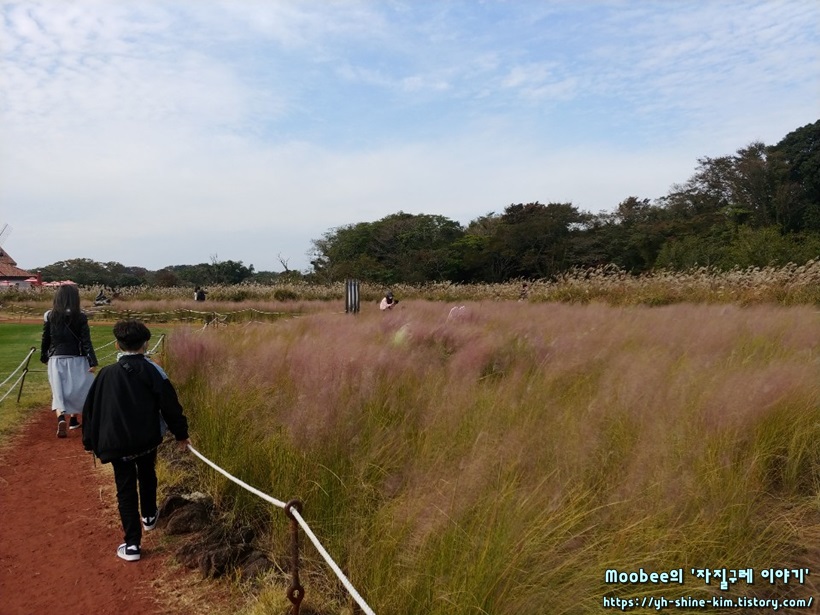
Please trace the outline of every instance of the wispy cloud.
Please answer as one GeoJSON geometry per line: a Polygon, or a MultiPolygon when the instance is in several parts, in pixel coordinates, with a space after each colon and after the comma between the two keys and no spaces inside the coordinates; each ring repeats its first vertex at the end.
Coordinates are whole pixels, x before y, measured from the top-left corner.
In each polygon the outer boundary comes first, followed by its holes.
{"type": "Polygon", "coordinates": [[[306,267],[310,240],[341,224],[376,219],[399,210],[444,215],[463,222],[521,200],[570,201],[590,211],[611,208],[628,195],[655,198],[692,173],[698,156],[727,154],[755,139],[774,143],[791,130],[817,119],[820,90],[820,6],[810,0],[750,1],[742,6],[721,0],[674,2],[437,2],[157,0],[137,3],[0,0],[0,220],[16,227],[8,248],[22,266],[32,267],[67,258],[85,257],[151,267],[207,261],[212,254],[276,270],[279,252],[290,256],[292,267],[306,267]],[[126,219],[134,242],[122,240],[126,219]],[[66,244],[66,234],[85,240],[66,244]]]}

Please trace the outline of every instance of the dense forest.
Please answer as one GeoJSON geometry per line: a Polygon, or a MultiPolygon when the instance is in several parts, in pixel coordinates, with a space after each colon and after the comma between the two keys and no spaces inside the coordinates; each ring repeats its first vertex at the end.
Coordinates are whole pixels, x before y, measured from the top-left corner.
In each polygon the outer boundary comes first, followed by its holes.
{"type": "Polygon", "coordinates": [[[655,269],[687,270],[701,265],[721,269],[801,263],[820,256],[820,120],[788,133],[776,146],[755,142],[728,156],[698,159],[694,174],[685,183],[673,185],[667,195],[655,200],[629,195],[610,212],[592,213],[580,210],[571,203],[543,203],[509,204],[501,213],[492,212],[474,219],[465,227],[443,216],[399,212],[373,222],[360,222],[332,229],[312,242],[311,271],[258,272],[239,261],[217,261],[196,265],[175,265],[158,271],[81,259],[63,261],[39,268],[45,280],[72,279],[80,284],[119,287],[144,285],[171,286],[206,284],[268,283],[284,279],[329,282],[352,278],[383,284],[447,281],[462,283],[492,283],[518,279],[548,279],[570,269],[611,264],[636,275],[655,269]]]}

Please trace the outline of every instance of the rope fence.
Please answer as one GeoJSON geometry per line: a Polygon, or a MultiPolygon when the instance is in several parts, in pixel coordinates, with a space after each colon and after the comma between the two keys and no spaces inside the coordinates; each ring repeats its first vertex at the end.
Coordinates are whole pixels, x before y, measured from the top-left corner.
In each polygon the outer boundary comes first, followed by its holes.
{"type": "Polygon", "coordinates": [[[95,348],[95,352],[97,355],[98,363],[101,363],[109,359],[117,354],[117,351],[113,352],[103,355],[99,355],[99,351],[115,344],[117,340],[113,340],[105,344],[95,348]]]}
{"type": "MultiPolygon", "coordinates": [[[[302,502],[296,499],[286,502],[277,499],[261,491],[232,475],[205,456],[189,444],[187,448],[190,452],[204,463],[231,481],[267,502],[283,510],[291,521],[292,565],[292,579],[287,595],[293,606],[292,615],[299,615],[299,608],[304,595],[304,590],[299,581],[299,554],[298,527],[302,528],[319,553],[357,604],[366,615],[376,615],[323,546],[302,516],[302,502]]],[[[0,385],[0,390],[22,370],[20,375],[0,399],[1,404],[19,383],[18,402],[23,389],[23,381],[29,371],[28,365],[32,356],[37,349],[32,347],[25,358],[18,366],[0,385]]],[[[145,354],[153,355],[164,341],[164,334],[159,337],[153,348],[145,354]]],[[[111,342],[99,347],[103,348],[115,343],[111,342]]]]}
{"type": "Polygon", "coordinates": [[[0,403],[2,403],[14,389],[19,382],[20,386],[20,389],[17,400],[19,402],[23,387],[23,383],[26,375],[29,371],[28,366],[31,356],[35,353],[36,349],[35,347],[31,347],[26,357],[18,366],[0,385],[0,389],[6,385],[18,372],[22,370],[22,372],[15,382],[10,387],[0,398],[0,403]]]}
{"type": "MultiPolygon", "coordinates": [[[[151,323],[202,323],[206,326],[215,321],[219,324],[230,324],[254,322],[263,323],[269,323],[283,318],[299,316],[298,312],[279,312],[265,311],[253,308],[225,312],[193,310],[183,308],[157,312],[113,308],[109,306],[98,306],[83,310],[91,321],[97,320],[110,321],[134,318],[151,323]]],[[[28,306],[10,306],[1,306],[3,312],[0,316],[0,320],[42,319],[42,311],[28,306]]]]}
{"type": "Polygon", "coordinates": [[[254,322],[273,322],[282,318],[297,316],[299,314],[288,312],[271,312],[250,308],[228,312],[206,311],[187,309],[181,309],[159,312],[143,312],[131,310],[117,310],[106,307],[87,310],[90,320],[117,320],[135,318],[145,322],[160,323],[202,323],[205,327],[232,324],[254,322]]]}
{"type": "MultiPolygon", "coordinates": [[[[271,504],[284,510],[290,519],[298,523],[326,562],[362,610],[368,615],[375,615],[375,612],[371,609],[339,567],[328,553],[299,512],[302,503],[297,500],[293,500],[287,503],[266,494],[232,475],[204,456],[192,446],[188,445],[189,451],[210,467],[236,484],[271,504]]],[[[298,615],[298,607],[289,593],[289,598],[296,608],[293,615],[298,615]]],[[[298,567],[296,567],[297,575],[295,584],[291,588],[298,584],[298,567]]],[[[297,599],[301,602],[301,596],[297,599]]]]}
{"type": "MultiPolygon", "coordinates": [[[[0,391],[22,368],[22,373],[17,379],[0,398],[0,404],[6,399],[19,383],[20,386],[17,397],[17,402],[19,403],[23,391],[25,378],[28,373],[48,373],[43,369],[37,370],[29,368],[30,359],[37,349],[33,346],[29,351],[27,355],[17,368],[0,384],[0,391]]],[[[157,354],[157,350],[164,342],[166,336],[163,332],[158,338],[154,346],[145,353],[148,357],[157,354]]],[[[120,351],[116,351],[103,355],[98,355],[98,363],[101,364],[116,356],[120,351]]],[[[113,340],[96,348],[97,351],[111,346],[115,344],[117,340],[113,340]]]]}
{"type": "MultiPolygon", "coordinates": [[[[157,353],[157,349],[164,341],[165,335],[163,332],[159,337],[155,345],[150,349],[146,351],[145,355],[149,357],[157,353]]],[[[109,359],[118,355],[120,350],[115,350],[115,351],[98,357],[98,363],[101,364],[109,359]]],[[[99,347],[95,350],[99,350],[110,346],[116,343],[116,339],[99,347]]]]}

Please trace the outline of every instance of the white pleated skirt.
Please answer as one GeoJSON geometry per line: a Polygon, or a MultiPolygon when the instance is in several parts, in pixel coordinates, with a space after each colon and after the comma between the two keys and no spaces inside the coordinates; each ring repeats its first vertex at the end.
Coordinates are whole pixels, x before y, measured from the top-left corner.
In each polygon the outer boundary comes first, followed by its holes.
{"type": "Polygon", "coordinates": [[[48,377],[52,392],[52,409],[61,411],[67,414],[81,414],[85,400],[94,378],[93,374],[89,372],[89,366],[87,358],[83,356],[65,356],[57,355],[49,358],[48,365],[48,377]]]}

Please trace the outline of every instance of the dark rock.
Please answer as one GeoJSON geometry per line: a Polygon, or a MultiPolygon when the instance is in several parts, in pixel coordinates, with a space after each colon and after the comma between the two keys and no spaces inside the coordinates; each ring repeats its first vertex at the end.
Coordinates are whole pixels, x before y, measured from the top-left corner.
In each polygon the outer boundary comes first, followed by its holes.
{"type": "Polygon", "coordinates": [[[160,519],[164,520],[165,530],[168,535],[192,534],[191,538],[183,545],[176,550],[176,557],[180,564],[189,568],[199,568],[204,578],[218,578],[236,569],[243,581],[252,580],[276,566],[264,554],[253,548],[252,544],[256,537],[256,531],[252,526],[239,524],[229,525],[218,519],[212,519],[213,500],[201,494],[178,495],[170,495],[160,508],[160,519]]]}
{"type": "Polygon", "coordinates": [[[168,519],[172,513],[181,508],[190,504],[190,501],[180,495],[171,495],[159,506],[159,516],[158,523],[160,527],[164,527],[168,519]]]}
{"type": "Polygon", "coordinates": [[[243,544],[251,544],[254,540],[256,536],[256,532],[251,526],[246,526],[238,528],[237,532],[237,536],[243,544]]]}
{"type": "Polygon", "coordinates": [[[216,547],[206,548],[202,554],[199,561],[200,569],[204,577],[217,578],[221,576],[234,567],[239,560],[250,552],[250,548],[246,545],[222,545],[216,547]]]}
{"type": "Polygon", "coordinates": [[[188,568],[195,568],[199,566],[199,560],[202,549],[202,546],[199,541],[195,538],[177,549],[175,555],[177,560],[184,566],[188,568]]]}
{"type": "Polygon", "coordinates": [[[210,517],[208,509],[202,503],[190,502],[188,504],[177,509],[166,517],[166,532],[169,534],[186,534],[196,532],[202,530],[210,525],[210,517]]]}
{"type": "Polygon", "coordinates": [[[265,554],[257,550],[252,550],[239,564],[241,582],[249,582],[266,573],[275,567],[273,563],[269,560],[265,554]]]}

